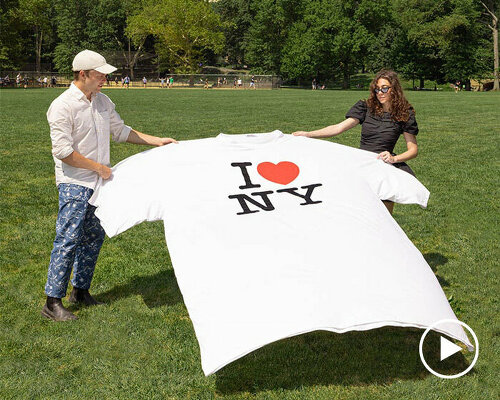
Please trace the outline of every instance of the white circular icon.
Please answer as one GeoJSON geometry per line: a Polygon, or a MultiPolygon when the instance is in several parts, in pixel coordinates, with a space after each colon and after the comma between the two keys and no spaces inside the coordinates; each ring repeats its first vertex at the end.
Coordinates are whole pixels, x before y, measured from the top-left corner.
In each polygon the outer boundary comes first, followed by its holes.
{"type": "MultiPolygon", "coordinates": [[[[454,379],[463,376],[471,370],[477,361],[479,353],[479,343],[476,335],[472,329],[468,325],[461,321],[453,319],[444,319],[436,322],[425,330],[421,338],[419,346],[419,354],[422,362],[427,370],[435,376],[445,379],[454,379]],[[433,370],[426,362],[423,355],[423,343],[425,338],[429,331],[442,323],[455,323],[460,325],[467,329],[471,334],[475,343],[475,355],[471,363],[468,368],[458,374],[448,375],[441,374],[433,370]]],[[[446,339],[441,338],[441,361],[459,350],[453,350],[453,347],[459,348],[458,347],[446,339]],[[443,352],[443,345],[448,347],[443,352]]]]}

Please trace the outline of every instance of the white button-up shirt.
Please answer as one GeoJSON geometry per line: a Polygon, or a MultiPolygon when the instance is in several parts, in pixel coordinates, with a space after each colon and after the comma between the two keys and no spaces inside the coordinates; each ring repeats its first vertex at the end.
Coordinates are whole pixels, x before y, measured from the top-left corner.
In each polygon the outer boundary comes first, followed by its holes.
{"type": "Polygon", "coordinates": [[[61,161],[75,151],[92,160],[105,165],[110,165],[110,134],[114,141],[121,142],[126,141],[132,128],[125,124],[115,109],[115,104],[103,93],[92,94],[91,102],[73,82],[70,87],[52,102],[47,113],[47,117],[50,127],[50,133],[52,144],[52,152],[55,164],[55,170],[56,184],[65,183],[73,183],[94,189],[98,179],[98,173],[87,169],[73,167],[61,161]]]}

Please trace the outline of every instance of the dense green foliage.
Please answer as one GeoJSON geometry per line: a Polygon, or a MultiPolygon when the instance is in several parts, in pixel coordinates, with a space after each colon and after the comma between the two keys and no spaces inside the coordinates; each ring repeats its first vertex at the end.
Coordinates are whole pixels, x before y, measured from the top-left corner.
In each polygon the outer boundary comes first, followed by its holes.
{"type": "MultiPolygon", "coordinates": [[[[340,334],[316,332],[283,340],[259,349],[206,378],[201,369],[198,344],[172,268],[161,222],[143,223],[114,238],[105,240],[93,281],[92,292],[107,305],[90,308],[71,308],[80,318],[73,323],[52,323],[39,314],[44,301],[44,287],[55,228],[57,200],[49,131],[45,115],[50,102],[62,91],[58,89],[21,90],[0,90],[2,108],[0,123],[2,127],[0,195],[0,399],[232,399],[389,400],[431,399],[436,400],[497,399],[500,344],[498,340],[498,287],[499,165],[494,156],[498,145],[500,93],[448,92],[408,92],[409,100],[415,107],[420,128],[418,157],[409,163],[432,194],[427,210],[414,205],[395,205],[395,219],[428,261],[435,273],[456,315],[474,329],[480,341],[479,359],[472,372],[459,379],[448,381],[429,375],[417,356],[421,330],[390,328],[340,334]]],[[[350,106],[368,94],[356,91],[240,90],[114,90],[106,91],[127,123],[146,133],[185,140],[213,136],[221,132],[238,133],[280,130],[316,129],[341,120],[350,106]]],[[[111,154],[113,164],[146,148],[133,145],[112,143],[111,154]]],[[[355,147],[359,144],[359,127],[331,140],[355,147]]],[[[396,152],[401,152],[405,143],[399,143],[396,152]]]]}
{"type": "MultiPolygon", "coordinates": [[[[374,72],[382,68],[391,68],[401,72],[407,77],[419,80],[422,88],[424,79],[442,82],[466,81],[473,78],[493,77],[492,35],[488,26],[491,18],[479,0],[220,0],[213,2],[205,0],[53,0],[5,0],[1,6],[0,69],[20,69],[29,62],[39,70],[44,62],[47,70],[69,71],[72,58],[77,51],[86,48],[120,55],[126,60],[121,63],[132,71],[140,53],[146,51],[156,55],[158,69],[181,73],[198,72],[203,64],[248,66],[254,73],[280,74],[286,80],[300,83],[313,78],[342,81],[344,89],[350,86],[350,76],[357,71],[374,72]]],[[[500,0],[488,0],[488,7],[496,13],[500,10],[500,0]]]]}
{"type": "Polygon", "coordinates": [[[156,39],[155,50],[159,56],[178,72],[183,73],[197,73],[199,63],[203,61],[203,51],[221,52],[224,44],[224,37],[220,28],[221,24],[219,16],[214,12],[208,3],[197,0],[144,0],[143,8],[129,18],[129,32],[136,33],[144,32],[144,35],[139,35],[139,40],[145,35],[150,34],[156,39]]]}

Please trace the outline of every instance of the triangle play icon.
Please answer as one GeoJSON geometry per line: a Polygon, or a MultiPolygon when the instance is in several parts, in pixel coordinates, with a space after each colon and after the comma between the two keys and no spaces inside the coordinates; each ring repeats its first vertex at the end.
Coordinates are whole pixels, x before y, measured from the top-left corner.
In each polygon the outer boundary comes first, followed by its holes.
{"type": "Polygon", "coordinates": [[[462,350],[462,348],[441,336],[440,339],[440,361],[441,361],[462,350]]]}

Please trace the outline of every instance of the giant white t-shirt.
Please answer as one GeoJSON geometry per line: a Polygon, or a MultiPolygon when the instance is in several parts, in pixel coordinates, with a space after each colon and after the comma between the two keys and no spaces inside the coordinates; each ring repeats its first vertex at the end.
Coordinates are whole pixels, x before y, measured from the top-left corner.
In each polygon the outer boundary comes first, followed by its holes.
{"type": "MultiPolygon", "coordinates": [[[[221,134],[214,138],[186,141],[149,150],[126,159],[114,167],[112,178],[99,185],[90,201],[97,207],[96,214],[109,237],[114,236],[143,221],[164,220],[166,240],[177,280],[199,341],[203,372],[208,375],[250,352],[276,340],[315,330],[341,332],[378,328],[386,325],[425,328],[439,320],[456,318],[435,276],[423,257],[388,212],[381,199],[426,206],[429,192],[415,177],[375,158],[376,154],[325,141],[293,136],[276,131],[262,134],[229,135],[221,134]]],[[[439,324],[440,331],[472,347],[462,328],[456,324],[439,324]]]]}

